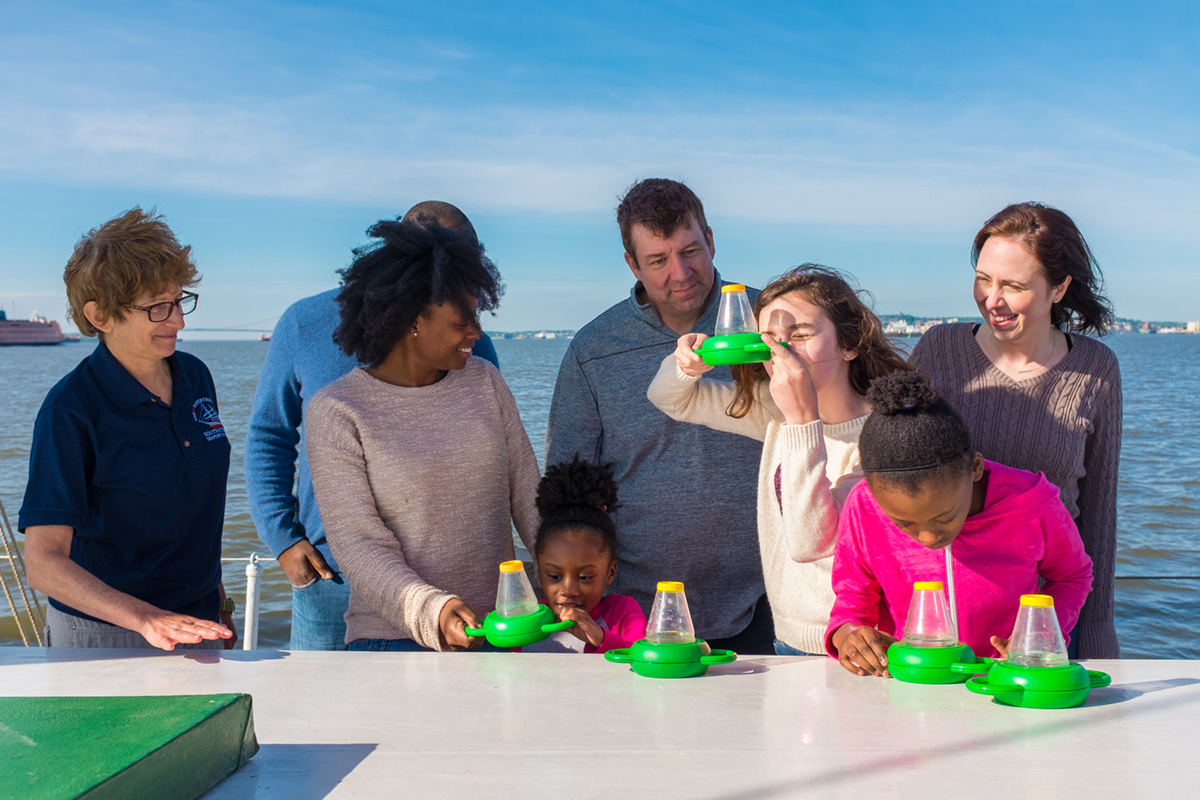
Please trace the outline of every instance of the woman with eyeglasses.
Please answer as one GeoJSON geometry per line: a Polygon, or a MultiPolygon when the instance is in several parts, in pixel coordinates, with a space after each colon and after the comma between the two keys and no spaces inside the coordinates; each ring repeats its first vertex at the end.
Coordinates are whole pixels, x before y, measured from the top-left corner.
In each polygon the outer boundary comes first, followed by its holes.
{"type": "Polygon", "coordinates": [[[198,298],[186,289],[200,280],[189,252],[160,217],[136,208],[87,233],[76,245],[63,273],[72,319],[83,334],[100,338],[95,350],[49,392],[35,422],[28,483],[17,526],[24,532],[28,584],[48,596],[47,645],[57,647],[176,648],[231,648],[236,640],[231,607],[221,583],[220,553],[230,446],[221,422],[211,374],[201,360],[176,350],[177,336],[198,298]]]}

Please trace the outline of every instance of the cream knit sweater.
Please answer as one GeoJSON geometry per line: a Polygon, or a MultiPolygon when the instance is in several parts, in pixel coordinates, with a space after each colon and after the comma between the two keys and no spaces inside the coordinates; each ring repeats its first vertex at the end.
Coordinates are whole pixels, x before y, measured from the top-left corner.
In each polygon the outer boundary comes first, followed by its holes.
{"type": "MultiPolygon", "coordinates": [[[[750,437],[764,442],[758,482],[757,516],[760,551],[767,594],[773,612],[777,639],[799,650],[813,654],[824,653],[824,635],[834,601],[831,572],[839,512],[851,489],[862,478],[857,443],[866,416],[834,425],[825,425],[819,420],[803,425],[786,425],[764,382],[758,385],[753,408],[740,420],[725,413],[736,391],[733,383],[685,376],[679,369],[672,354],[665,359],[647,393],[651,402],[674,419],[750,437]],[[780,473],[780,494],[776,494],[775,475],[780,473]]],[[[709,458],[721,458],[720,453],[710,453],[709,458]]]]}
{"type": "Polygon", "coordinates": [[[438,383],[421,387],[392,386],[357,368],[315,395],[306,414],[307,449],[316,497],[330,546],[351,587],[346,638],[411,639],[426,647],[445,650],[437,620],[446,601],[460,597],[481,618],[494,607],[500,562],[513,558],[512,523],[532,553],[539,521],[534,502],[539,476],[537,463],[511,393],[494,366],[479,358],[471,358],[464,369],[450,372],[438,383]]]}

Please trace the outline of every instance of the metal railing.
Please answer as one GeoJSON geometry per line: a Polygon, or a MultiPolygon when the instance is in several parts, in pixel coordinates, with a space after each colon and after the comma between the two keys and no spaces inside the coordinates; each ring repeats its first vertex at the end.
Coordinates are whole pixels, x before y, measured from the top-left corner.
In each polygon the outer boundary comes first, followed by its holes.
{"type": "MultiPolygon", "coordinates": [[[[2,502],[0,502],[0,530],[3,552],[0,556],[0,562],[8,561],[8,570],[0,569],[0,586],[15,620],[25,646],[44,646],[43,632],[45,620],[37,595],[25,582],[25,568],[22,555],[2,502]],[[17,596],[21,599],[25,609],[23,617],[17,606],[17,596]],[[15,582],[15,590],[9,585],[15,582]]],[[[242,633],[243,650],[257,650],[259,634],[259,614],[261,601],[260,564],[276,562],[275,558],[261,556],[253,553],[246,557],[222,557],[221,563],[245,562],[246,586],[242,633]]],[[[1116,581],[1200,581],[1200,576],[1158,575],[1115,575],[1116,581]]]]}

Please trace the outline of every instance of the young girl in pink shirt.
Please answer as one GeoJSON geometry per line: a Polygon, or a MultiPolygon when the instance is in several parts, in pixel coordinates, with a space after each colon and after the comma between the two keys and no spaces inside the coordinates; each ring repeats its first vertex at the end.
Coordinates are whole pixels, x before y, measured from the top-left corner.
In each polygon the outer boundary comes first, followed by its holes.
{"type": "Polygon", "coordinates": [[[973,449],[965,423],[919,372],[906,372],[875,379],[866,396],[874,407],[860,434],[860,455],[866,479],[851,492],[841,514],[832,573],[835,600],[825,638],[827,652],[855,675],[887,675],[887,647],[901,636],[915,581],[940,580],[948,587],[960,639],[981,656],[1004,657],[1022,594],[1050,594],[1063,631],[1072,630],[1092,583],[1092,567],[1074,522],[1045,476],[989,462],[973,449]]]}
{"type": "Polygon", "coordinates": [[[538,487],[536,502],[542,520],[535,548],[539,577],[546,603],[559,620],[573,620],[576,625],[539,643],[521,648],[525,652],[570,652],[603,653],[611,649],[628,648],[635,641],[644,637],[647,623],[645,614],[633,597],[604,593],[615,577],[617,568],[615,527],[608,513],[617,508],[617,487],[610,471],[583,461],[576,455],[575,460],[548,467],[538,487]]]}

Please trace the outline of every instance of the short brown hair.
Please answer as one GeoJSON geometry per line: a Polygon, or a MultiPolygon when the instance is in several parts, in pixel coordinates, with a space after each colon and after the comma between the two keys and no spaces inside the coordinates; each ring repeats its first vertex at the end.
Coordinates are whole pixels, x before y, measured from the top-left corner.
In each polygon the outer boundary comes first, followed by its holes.
{"type": "Polygon", "coordinates": [[[681,227],[687,226],[692,218],[697,221],[702,231],[706,231],[708,227],[701,201],[685,184],[669,179],[653,178],[640,181],[629,188],[617,208],[617,219],[625,251],[637,262],[637,257],[632,244],[632,228],[639,223],[660,237],[668,237],[681,227]]]}
{"type": "Polygon", "coordinates": [[[122,304],[133,302],[144,293],[156,294],[176,285],[183,289],[196,285],[200,278],[190,255],[190,246],[181,245],[172,231],[158,214],[136,207],[85,234],[76,244],[63,275],[68,298],[70,317],[83,336],[96,336],[102,334],[87,319],[83,309],[88,302],[95,301],[100,315],[106,319],[123,320],[125,311],[122,304]]]}
{"type": "Polygon", "coordinates": [[[1062,299],[1051,307],[1051,323],[1057,330],[1079,333],[1106,334],[1113,325],[1114,313],[1111,303],[1103,294],[1103,276],[1094,255],[1079,229],[1067,214],[1056,208],[1037,202],[1025,202],[1008,206],[988,220],[975,236],[971,254],[972,265],[977,266],[980,253],[988,238],[997,236],[1018,242],[1040,262],[1044,275],[1051,287],[1059,286],[1068,276],[1072,279],[1062,299]]]}
{"type": "MultiPolygon", "coordinates": [[[[849,382],[855,393],[865,396],[873,379],[899,371],[908,371],[912,369],[888,339],[881,323],[862,296],[868,294],[852,285],[853,278],[829,267],[806,263],[775,279],[763,289],[756,299],[754,310],[755,320],[768,304],[787,294],[798,292],[809,302],[821,308],[834,324],[839,348],[856,352],[857,356],[849,362],[849,382]]],[[[732,366],[731,370],[736,386],[736,394],[727,411],[730,417],[743,418],[753,406],[755,386],[768,378],[762,362],[732,366]]]]}

